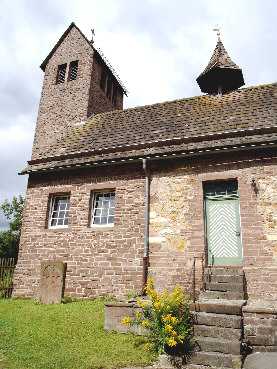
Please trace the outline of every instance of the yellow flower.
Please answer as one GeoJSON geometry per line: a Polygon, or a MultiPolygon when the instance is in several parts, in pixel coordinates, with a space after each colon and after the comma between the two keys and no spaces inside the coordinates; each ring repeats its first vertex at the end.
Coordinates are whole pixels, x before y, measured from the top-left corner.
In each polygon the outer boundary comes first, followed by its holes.
{"type": "Polygon", "coordinates": [[[142,303],[141,299],[137,299],[139,300],[137,302],[139,307],[140,307],[142,303]]]}
{"type": "Polygon", "coordinates": [[[171,323],[174,324],[177,322],[177,318],[175,317],[171,317],[171,323]]]}
{"type": "Polygon", "coordinates": [[[165,329],[169,332],[171,332],[173,328],[172,326],[168,324],[168,325],[165,326],[165,329]]]}
{"type": "Polygon", "coordinates": [[[160,310],[163,306],[161,302],[157,301],[154,303],[154,306],[156,310],[160,310]]]}
{"type": "Polygon", "coordinates": [[[170,337],[170,339],[167,339],[168,343],[168,344],[170,347],[178,345],[177,344],[177,343],[174,338],[175,337],[170,337]]]}
{"type": "Polygon", "coordinates": [[[121,322],[121,324],[126,325],[130,325],[131,319],[127,317],[125,317],[121,322]]]}
{"type": "Polygon", "coordinates": [[[143,320],[141,324],[144,326],[148,326],[149,325],[149,321],[145,320],[143,320]]]}
{"type": "Polygon", "coordinates": [[[137,318],[140,318],[141,317],[141,313],[139,312],[137,312],[136,315],[137,318]]]}

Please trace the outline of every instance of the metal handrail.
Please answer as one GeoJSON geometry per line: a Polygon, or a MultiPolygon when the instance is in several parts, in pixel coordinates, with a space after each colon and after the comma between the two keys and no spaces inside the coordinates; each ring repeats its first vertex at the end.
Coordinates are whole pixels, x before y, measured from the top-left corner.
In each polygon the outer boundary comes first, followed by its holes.
{"type": "Polygon", "coordinates": [[[196,300],[195,292],[196,278],[196,269],[195,265],[196,263],[196,259],[201,259],[201,264],[202,282],[202,291],[205,291],[204,275],[205,261],[205,255],[204,253],[200,256],[194,256],[193,261],[193,267],[192,284],[192,298],[194,303],[196,300]]]}

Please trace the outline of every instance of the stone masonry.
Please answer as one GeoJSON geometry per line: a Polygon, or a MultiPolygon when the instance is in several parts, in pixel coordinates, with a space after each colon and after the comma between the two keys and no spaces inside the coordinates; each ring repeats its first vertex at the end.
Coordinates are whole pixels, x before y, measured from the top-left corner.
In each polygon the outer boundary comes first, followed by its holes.
{"type": "Polygon", "coordinates": [[[91,115],[123,108],[123,96],[122,89],[117,82],[117,93],[115,107],[103,92],[100,87],[100,83],[101,73],[103,69],[107,72],[115,84],[115,78],[114,78],[101,59],[80,31],[74,26],[70,30],[63,41],[58,47],[51,57],[46,65],[36,129],[34,141],[32,159],[39,157],[43,157],[45,152],[56,139],[67,129],[73,125],[85,120],[91,115]],[[67,81],[69,63],[78,59],[78,70],[76,80],[67,81]],[[67,63],[67,70],[64,83],[57,84],[57,76],[58,66],[67,63]]]}
{"type": "Polygon", "coordinates": [[[41,260],[60,260],[67,263],[67,270],[65,284],[65,295],[81,298],[100,295],[114,295],[118,296],[140,290],[142,277],[142,261],[144,241],[145,193],[145,182],[141,166],[127,166],[121,167],[111,167],[102,171],[91,170],[57,173],[49,178],[48,174],[30,177],[27,191],[23,222],[24,232],[21,238],[19,260],[16,269],[13,296],[23,295],[33,298],[37,296],[41,260]],[[90,226],[90,213],[93,190],[114,189],[116,194],[116,204],[115,223],[114,227],[99,228],[90,226]],[[70,218],[68,228],[56,229],[48,229],[49,204],[51,196],[56,193],[70,193],[70,218]]]}
{"type": "MultiPolygon", "coordinates": [[[[229,179],[237,179],[239,191],[243,253],[243,266],[246,277],[247,298],[256,299],[264,298],[270,300],[277,299],[277,264],[276,241],[276,220],[277,212],[276,193],[277,175],[276,158],[270,158],[265,151],[257,156],[250,154],[244,156],[240,154],[224,155],[203,160],[190,160],[158,164],[151,170],[150,235],[149,241],[150,247],[150,262],[149,273],[156,282],[156,286],[161,289],[177,284],[185,285],[191,281],[191,269],[194,256],[200,256],[205,250],[205,223],[203,203],[203,182],[229,179]],[[253,174],[257,182],[257,192],[251,186],[251,178],[253,174]]],[[[200,283],[201,264],[199,259],[197,266],[198,273],[198,283],[200,283]]]]}
{"type": "MultiPolygon", "coordinates": [[[[68,265],[65,294],[85,298],[96,294],[111,295],[121,295],[141,290],[144,232],[145,200],[145,179],[141,164],[102,167],[101,171],[94,169],[57,172],[51,178],[48,174],[30,175],[23,226],[25,230],[21,239],[19,262],[16,272],[14,296],[19,295],[35,296],[38,283],[40,259],[56,259],[65,261],[68,265]],[[116,196],[115,227],[100,229],[89,226],[92,191],[99,189],[115,189],[116,196]],[[65,229],[47,229],[50,196],[55,193],[70,193],[70,214],[69,227],[65,229]]],[[[268,150],[257,154],[209,156],[204,160],[197,159],[156,162],[150,170],[151,181],[149,257],[149,276],[153,277],[158,290],[170,288],[178,283],[186,288],[190,292],[192,276],[192,258],[205,252],[205,237],[203,199],[203,182],[212,180],[237,179],[239,188],[243,248],[247,295],[249,299],[264,298],[270,300],[277,298],[276,290],[277,258],[275,241],[271,239],[276,215],[276,205],[270,191],[277,178],[276,160],[268,150]],[[257,181],[257,193],[251,186],[251,177],[253,173],[257,181]],[[271,187],[264,185],[270,183],[271,187]]],[[[197,262],[197,278],[198,290],[201,280],[201,265],[197,262]]]]}

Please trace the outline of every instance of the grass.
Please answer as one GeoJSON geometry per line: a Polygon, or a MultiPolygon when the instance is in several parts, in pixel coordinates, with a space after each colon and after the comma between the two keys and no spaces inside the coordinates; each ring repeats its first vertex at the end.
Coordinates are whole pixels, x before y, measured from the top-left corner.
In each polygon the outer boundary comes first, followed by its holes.
{"type": "Polygon", "coordinates": [[[52,368],[65,369],[74,368],[83,369],[118,368],[131,365],[142,366],[153,362],[155,355],[145,347],[145,338],[130,334],[120,334],[113,332],[105,332],[104,327],[104,301],[82,301],[63,304],[47,305],[28,300],[2,299],[0,303],[0,368],[11,369],[52,368]]]}

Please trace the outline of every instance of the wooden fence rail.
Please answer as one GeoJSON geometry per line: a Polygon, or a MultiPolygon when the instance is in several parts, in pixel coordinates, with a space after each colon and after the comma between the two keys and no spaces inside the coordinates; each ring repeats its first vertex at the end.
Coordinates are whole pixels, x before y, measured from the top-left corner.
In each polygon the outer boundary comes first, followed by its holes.
{"type": "Polygon", "coordinates": [[[13,283],[15,265],[15,261],[14,258],[0,258],[0,298],[10,298],[12,293],[13,283]]]}

